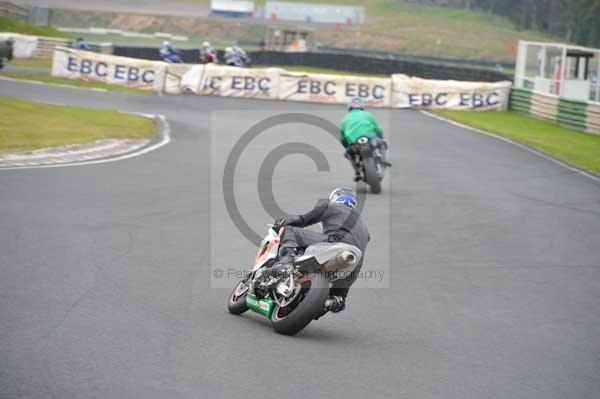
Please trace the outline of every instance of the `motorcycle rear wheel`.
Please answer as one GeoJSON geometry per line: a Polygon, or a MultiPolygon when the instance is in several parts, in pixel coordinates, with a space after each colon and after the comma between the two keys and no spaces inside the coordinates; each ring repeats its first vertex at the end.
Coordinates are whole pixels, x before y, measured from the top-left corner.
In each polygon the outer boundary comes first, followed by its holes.
{"type": "Polygon", "coordinates": [[[297,300],[285,307],[276,304],[271,317],[272,328],[277,332],[286,335],[294,335],[303,329],[314,319],[323,313],[325,302],[329,294],[329,279],[317,273],[312,273],[304,276],[296,282],[301,285],[302,291],[297,300]]]}
{"type": "Polygon", "coordinates": [[[365,176],[367,184],[370,186],[372,193],[377,194],[381,192],[381,180],[377,171],[377,165],[375,159],[372,157],[368,157],[364,159],[365,176]]]}

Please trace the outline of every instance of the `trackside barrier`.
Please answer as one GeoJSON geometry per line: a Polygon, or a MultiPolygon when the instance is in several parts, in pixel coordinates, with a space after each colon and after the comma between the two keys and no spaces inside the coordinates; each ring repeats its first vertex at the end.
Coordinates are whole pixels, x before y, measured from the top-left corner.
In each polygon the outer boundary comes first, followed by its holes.
{"type": "Polygon", "coordinates": [[[578,101],[561,98],[555,95],[523,89],[513,89],[510,98],[510,109],[523,113],[529,114],[541,118],[551,120],[571,129],[584,131],[596,134],[600,134],[600,103],[578,101]]]}
{"type": "Polygon", "coordinates": [[[38,44],[38,37],[34,36],[21,34],[8,32],[0,32],[0,41],[4,41],[9,39],[13,39],[13,56],[16,58],[23,58],[32,57],[35,55],[38,44]]]}
{"type": "Polygon", "coordinates": [[[197,94],[236,97],[250,97],[281,100],[339,104],[345,104],[353,97],[360,97],[369,107],[478,109],[483,110],[503,110],[507,109],[511,82],[488,83],[426,80],[400,75],[394,75],[390,78],[381,78],[292,72],[277,68],[261,69],[247,69],[209,64],[204,66],[194,66],[182,79],[184,90],[193,92],[197,94]]]}
{"type": "Polygon", "coordinates": [[[81,80],[102,82],[146,90],[162,91],[166,89],[166,78],[167,64],[163,62],[140,60],[66,48],[58,47],[54,52],[52,70],[52,76],[62,77],[81,80]]]}
{"type": "Polygon", "coordinates": [[[55,47],[68,46],[71,40],[67,39],[51,37],[38,36],[21,34],[9,32],[0,32],[0,40],[6,40],[10,38],[14,41],[13,47],[14,51],[13,55],[17,58],[40,57],[48,57],[52,56],[55,47]]]}
{"type": "Polygon", "coordinates": [[[360,97],[366,105],[373,107],[391,107],[391,79],[353,76],[303,73],[298,73],[283,71],[280,78],[279,95],[279,100],[327,103],[347,103],[352,97],[360,97]]]}
{"type": "Polygon", "coordinates": [[[228,66],[222,66],[211,64],[194,66],[183,78],[184,89],[191,92],[202,95],[209,95],[231,97],[241,97],[271,99],[274,100],[278,99],[279,83],[280,77],[283,70],[275,68],[261,69],[247,69],[228,66]]]}
{"type": "Polygon", "coordinates": [[[418,78],[398,74],[392,76],[392,105],[397,108],[456,109],[497,110],[506,110],[512,83],[508,82],[499,82],[495,83],[430,80],[418,78]]]}
{"type": "Polygon", "coordinates": [[[345,104],[353,97],[359,97],[370,107],[418,108],[433,109],[437,108],[491,110],[505,110],[508,105],[511,82],[493,83],[429,80],[400,75],[385,78],[293,72],[278,68],[251,69],[211,64],[203,65],[175,64],[101,54],[65,48],[57,48],[54,55],[52,75],[76,79],[98,81],[175,94],[190,92],[202,95],[208,95],[338,104],[345,104]]]}

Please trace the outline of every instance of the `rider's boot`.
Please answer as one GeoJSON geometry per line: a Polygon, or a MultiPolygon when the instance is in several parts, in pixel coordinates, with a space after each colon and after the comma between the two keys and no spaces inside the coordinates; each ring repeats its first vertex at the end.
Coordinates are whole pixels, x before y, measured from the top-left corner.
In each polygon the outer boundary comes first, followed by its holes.
{"type": "Polygon", "coordinates": [[[325,302],[325,309],[334,313],[335,313],[339,312],[345,309],[345,297],[341,296],[330,295],[325,302]]]}
{"type": "Polygon", "coordinates": [[[379,148],[381,156],[381,162],[384,166],[389,167],[393,165],[389,162],[387,154],[388,146],[386,141],[382,139],[380,141],[379,148]]]}
{"type": "Polygon", "coordinates": [[[275,274],[284,273],[288,272],[291,267],[293,266],[296,253],[296,248],[285,248],[281,250],[279,258],[276,262],[270,269],[275,274]]]}

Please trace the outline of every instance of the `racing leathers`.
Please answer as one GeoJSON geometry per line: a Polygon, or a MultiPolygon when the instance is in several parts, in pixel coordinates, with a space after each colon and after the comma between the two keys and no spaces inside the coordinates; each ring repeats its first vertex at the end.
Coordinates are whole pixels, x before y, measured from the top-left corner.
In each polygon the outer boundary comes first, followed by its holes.
{"type": "Polygon", "coordinates": [[[318,203],[313,209],[302,215],[288,217],[278,222],[281,226],[286,226],[281,240],[280,251],[281,256],[287,256],[290,250],[298,248],[304,248],[317,243],[328,242],[332,243],[339,242],[350,244],[360,249],[363,255],[357,267],[346,278],[337,280],[333,283],[330,294],[345,298],[351,286],[356,279],[362,265],[366,248],[370,238],[367,227],[356,209],[340,204],[323,201],[318,203]],[[322,225],[322,233],[303,228],[320,222],[322,225]]]}
{"type": "Polygon", "coordinates": [[[371,137],[376,136],[378,139],[379,146],[383,161],[386,166],[390,166],[386,156],[387,145],[383,138],[383,130],[372,113],[361,108],[352,108],[347,113],[341,122],[340,127],[340,135],[339,140],[346,150],[345,156],[351,163],[355,171],[357,178],[360,174],[352,146],[361,137],[371,137]]]}

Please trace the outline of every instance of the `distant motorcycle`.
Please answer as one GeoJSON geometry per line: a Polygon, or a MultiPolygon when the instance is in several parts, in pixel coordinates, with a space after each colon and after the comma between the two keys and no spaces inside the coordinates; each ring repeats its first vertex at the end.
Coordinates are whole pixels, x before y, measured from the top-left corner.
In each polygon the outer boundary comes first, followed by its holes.
{"type": "Polygon", "coordinates": [[[176,49],[171,45],[169,41],[165,41],[159,50],[159,54],[161,59],[165,62],[170,63],[182,63],[180,55],[180,51],[176,49]]]}
{"type": "Polygon", "coordinates": [[[280,265],[272,267],[277,262],[280,239],[285,227],[270,226],[268,233],[260,245],[252,271],[236,285],[228,300],[228,309],[230,313],[238,315],[250,309],[270,319],[273,328],[276,332],[287,335],[294,335],[307,326],[312,320],[319,318],[328,312],[327,300],[332,282],[349,274],[356,268],[362,256],[361,250],[352,245],[341,243],[321,243],[310,246],[303,251],[299,251],[292,265],[280,265]],[[338,273],[343,270],[343,274],[338,273]]]}
{"type": "Polygon", "coordinates": [[[179,54],[173,53],[169,54],[166,54],[162,56],[162,60],[165,62],[170,63],[182,63],[181,56],[180,58],[179,54]]]}
{"type": "Polygon", "coordinates": [[[384,141],[379,139],[375,136],[368,137],[363,135],[351,146],[354,158],[352,161],[357,165],[360,175],[360,179],[368,184],[371,188],[371,192],[376,194],[381,192],[381,182],[384,176],[386,164],[382,156],[382,152],[388,148],[384,141]]]}
{"type": "Polygon", "coordinates": [[[228,48],[225,52],[225,60],[227,65],[245,68],[249,68],[251,65],[251,60],[247,53],[243,50],[239,48],[235,49],[228,48]]]}

